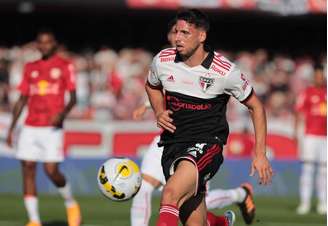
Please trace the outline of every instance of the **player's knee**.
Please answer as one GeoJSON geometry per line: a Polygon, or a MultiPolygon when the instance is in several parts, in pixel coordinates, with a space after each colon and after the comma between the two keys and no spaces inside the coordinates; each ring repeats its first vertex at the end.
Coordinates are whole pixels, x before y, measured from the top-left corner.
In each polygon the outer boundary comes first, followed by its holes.
{"type": "Polygon", "coordinates": [[[162,204],[166,204],[177,205],[178,202],[180,197],[179,197],[177,192],[175,191],[177,190],[169,186],[165,186],[163,190],[162,197],[162,201],[161,199],[162,204]]]}
{"type": "Polygon", "coordinates": [[[45,171],[48,177],[52,178],[56,178],[58,176],[59,172],[57,168],[53,167],[45,167],[45,171]]]}

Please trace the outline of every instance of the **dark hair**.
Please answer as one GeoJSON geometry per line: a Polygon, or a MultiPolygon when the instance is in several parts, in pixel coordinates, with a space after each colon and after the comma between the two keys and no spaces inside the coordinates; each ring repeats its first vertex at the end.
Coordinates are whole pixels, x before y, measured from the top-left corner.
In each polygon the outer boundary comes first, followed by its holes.
{"type": "Polygon", "coordinates": [[[53,36],[53,37],[56,41],[56,37],[53,31],[49,28],[41,28],[43,29],[39,29],[37,32],[37,37],[39,37],[41,35],[45,34],[53,36]]]}
{"type": "Polygon", "coordinates": [[[176,23],[176,18],[174,18],[170,20],[168,24],[167,29],[168,29],[167,32],[170,32],[172,28],[176,23]]]}
{"type": "Polygon", "coordinates": [[[204,13],[197,9],[189,9],[187,10],[178,12],[175,19],[176,21],[179,20],[183,20],[191,24],[194,24],[197,28],[201,28],[205,30],[207,32],[209,31],[210,27],[209,19],[208,18],[204,13]]]}

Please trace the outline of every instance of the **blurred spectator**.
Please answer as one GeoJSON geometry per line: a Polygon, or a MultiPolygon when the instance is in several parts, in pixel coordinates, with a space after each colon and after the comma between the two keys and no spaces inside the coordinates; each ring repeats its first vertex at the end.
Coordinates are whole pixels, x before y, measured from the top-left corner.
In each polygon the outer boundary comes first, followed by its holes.
{"type": "MultiPolygon", "coordinates": [[[[64,46],[60,46],[59,54],[72,60],[75,66],[76,71],[78,104],[69,117],[99,120],[130,120],[132,116],[132,109],[145,101],[144,83],[148,72],[148,67],[152,59],[152,54],[142,49],[125,48],[117,52],[107,47],[103,47],[98,51],[89,50],[78,54],[68,51],[64,46]]],[[[280,54],[270,55],[265,49],[259,49],[253,52],[243,51],[234,53],[230,52],[218,51],[233,61],[237,63],[243,72],[248,75],[258,95],[266,104],[268,117],[280,120],[287,120],[292,116],[295,97],[308,86],[313,71],[314,59],[308,56],[304,56],[293,58],[280,54]]],[[[0,111],[9,111],[13,102],[17,97],[16,87],[21,79],[23,65],[27,62],[37,59],[39,55],[33,42],[19,47],[0,48],[0,111]]],[[[242,121],[241,127],[246,127],[249,122],[247,115],[247,109],[241,107],[232,101],[228,104],[228,111],[227,115],[230,121],[242,121]]],[[[326,74],[326,55],[322,54],[315,59],[323,63],[326,74]]],[[[150,112],[145,118],[146,120],[154,118],[150,112]]]]}

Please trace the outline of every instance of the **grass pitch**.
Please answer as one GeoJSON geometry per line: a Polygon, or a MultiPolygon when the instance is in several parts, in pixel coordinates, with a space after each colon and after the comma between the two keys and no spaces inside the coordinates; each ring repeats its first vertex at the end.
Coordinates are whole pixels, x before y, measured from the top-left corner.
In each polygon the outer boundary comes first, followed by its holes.
{"type": "MultiPolygon", "coordinates": [[[[322,226],[327,225],[326,216],[318,216],[314,210],[311,214],[304,216],[299,216],[295,214],[295,209],[297,205],[297,198],[278,197],[280,198],[256,197],[255,201],[257,206],[257,216],[253,225],[256,226],[322,226]]],[[[129,226],[129,210],[131,202],[127,202],[119,203],[108,200],[101,195],[97,196],[85,197],[77,197],[80,203],[83,216],[83,226],[129,226]]],[[[23,196],[7,194],[9,195],[0,194],[0,226],[24,226],[27,220],[22,197],[23,196]]],[[[41,195],[39,201],[39,206],[41,214],[41,218],[44,226],[67,226],[64,205],[62,199],[58,196],[47,196],[41,195]]],[[[153,211],[150,225],[155,225],[159,203],[159,197],[153,198],[152,207],[153,211]]],[[[241,226],[245,225],[236,206],[232,206],[229,208],[236,211],[237,219],[235,226],[241,226]]],[[[218,214],[222,214],[226,209],[216,209],[212,211],[218,214]]]]}

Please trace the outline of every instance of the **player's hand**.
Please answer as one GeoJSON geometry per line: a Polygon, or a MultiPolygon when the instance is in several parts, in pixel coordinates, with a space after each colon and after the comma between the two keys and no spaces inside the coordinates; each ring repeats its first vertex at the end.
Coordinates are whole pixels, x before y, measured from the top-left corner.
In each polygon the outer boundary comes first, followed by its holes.
{"type": "Polygon", "coordinates": [[[136,120],[140,120],[144,115],[147,109],[148,108],[144,105],[137,107],[133,112],[133,119],[136,120]]]}
{"type": "Polygon", "coordinates": [[[263,185],[267,185],[271,183],[272,178],[273,174],[272,168],[270,163],[266,156],[263,154],[264,155],[259,155],[254,158],[252,162],[250,176],[254,176],[256,171],[258,172],[259,178],[259,183],[263,185]]]}
{"type": "Polygon", "coordinates": [[[166,110],[162,112],[157,114],[156,116],[157,120],[157,126],[160,128],[162,128],[169,131],[169,132],[174,133],[176,129],[176,128],[173,123],[173,119],[169,116],[174,113],[170,110],[166,110]]]}
{"type": "Polygon", "coordinates": [[[58,113],[57,115],[53,117],[51,122],[52,126],[54,126],[56,128],[63,128],[64,115],[62,113],[58,113]]]}
{"type": "Polygon", "coordinates": [[[13,130],[11,129],[9,129],[6,139],[6,143],[9,147],[13,147],[13,130]]]}

